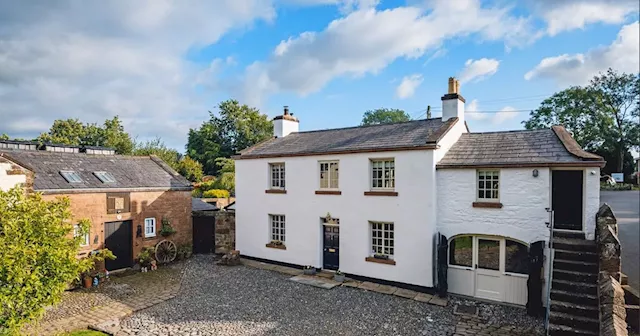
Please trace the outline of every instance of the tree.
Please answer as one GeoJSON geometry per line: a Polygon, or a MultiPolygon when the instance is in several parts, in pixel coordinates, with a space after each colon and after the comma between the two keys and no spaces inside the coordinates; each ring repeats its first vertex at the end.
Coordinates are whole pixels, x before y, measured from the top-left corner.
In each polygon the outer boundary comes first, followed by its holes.
{"type": "MultiPolygon", "coordinates": [[[[24,324],[40,316],[46,307],[60,301],[62,294],[67,286],[82,273],[93,267],[93,259],[76,259],[80,243],[80,235],[73,240],[73,225],[71,220],[70,203],[68,198],[59,198],[53,201],[44,201],[40,194],[27,194],[17,187],[5,192],[0,189],[0,334],[16,334],[24,324]]],[[[80,221],[81,232],[87,232],[89,225],[87,220],[80,221]]]]}
{"type": "Polygon", "coordinates": [[[55,120],[49,131],[40,135],[37,140],[42,142],[81,146],[101,146],[114,148],[118,154],[131,154],[134,144],[129,134],[124,129],[118,116],[113,117],[115,118],[105,120],[103,127],[96,124],[83,124],[79,119],[55,120]]]}
{"type": "Polygon", "coordinates": [[[229,157],[257,143],[272,137],[273,131],[273,125],[266,115],[261,114],[259,110],[245,105],[241,105],[235,100],[222,101],[218,106],[218,116],[210,112],[210,119],[202,124],[199,129],[190,129],[187,146],[187,155],[203,164],[205,174],[216,175],[218,167],[215,163],[215,159],[221,157],[229,157]]]}
{"type": "Polygon", "coordinates": [[[178,165],[178,172],[183,176],[189,180],[193,182],[197,182],[201,180],[203,176],[203,168],[201,163],[192,159],[188,156],[184,156],[180,161],[178,165]]]}
{"type": "Polygon", "coordinates": [[[373,110],[369,110],[364,113],[362,120],[361,125],[375,125],[389,123],[401,122],[410,121],[411,117],[404,111],[399,109],[380,108],[373,110]]]}
{"type": "Polygon", "coordinates": [[[175,170],[179,172],[180,168],[179,162],[181,158],[181,154],[177,150],[166,147],[161,138],[156,138],[145,142],[134,142],[134,148],[132,154],[136,156],[147,156],[154,155],[160,158],[175,170]]]}
{"type": "Polygon", "coordinates": [[[8,140],[10,139],[8,135],[3,133],[4,134],[0,134],[0,140],[8,140]]]}
{"type": "Polygon", "coordinates": [[[604,170],[608,172],[622,172],[631,173],[624,169],[630,165],[624,163],[628,158],[629,149],[640,147],[640,113],[638,99],[640,92],[640,77],[636,74],[620,74],[610,68],[606,73],[595,76],[586,87],[572,87],[556,93],[542,102],[539,108],[531,112],[529,120],[523,122],[525,128],[530,129],[548,128],[557,124],[562,124],[571,132],[578,143],[586,150],[598,153],[608,159],[613,158],[604,170]],[[611,165],[615,161],[615,166],[611,165]]]}

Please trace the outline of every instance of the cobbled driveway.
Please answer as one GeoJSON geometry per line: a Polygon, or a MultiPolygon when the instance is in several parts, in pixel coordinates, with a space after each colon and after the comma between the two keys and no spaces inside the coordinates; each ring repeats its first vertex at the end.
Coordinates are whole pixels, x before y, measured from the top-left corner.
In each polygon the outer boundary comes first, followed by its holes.
{"type": "MultiPolygon", "coordinates": [[[[398,297],[365,291],[361,289],[341,287],[325,290],[288,281],[289,276],[270,271],[251,268],[245,266],[227,267],[214,265],[211,256],[196,256],[188,262],[180,291],[175,298],[138,312],[122,321],[120,335],[412,335],[452,335],[460,316],[453,314],[452,304],[444,308],[398,297]]],[[[478,304],[480,313],[495,323],[503,323],[520,327],[538,328],[540,321],[526,317],[524,309],[488,304],[478,304]]]]}

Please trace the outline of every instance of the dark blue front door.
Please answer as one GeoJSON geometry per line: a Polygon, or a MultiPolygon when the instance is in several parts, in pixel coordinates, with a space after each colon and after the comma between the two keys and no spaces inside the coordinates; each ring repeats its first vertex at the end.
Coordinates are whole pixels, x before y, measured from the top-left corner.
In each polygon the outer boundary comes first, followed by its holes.
{"type": "Polygon", "coordinates": [[[324,236],[323,259],[323,269],[338,270],[339,266],[339,226],[333,226],[325,225],[323,229],[324,229],[324,236]]]}

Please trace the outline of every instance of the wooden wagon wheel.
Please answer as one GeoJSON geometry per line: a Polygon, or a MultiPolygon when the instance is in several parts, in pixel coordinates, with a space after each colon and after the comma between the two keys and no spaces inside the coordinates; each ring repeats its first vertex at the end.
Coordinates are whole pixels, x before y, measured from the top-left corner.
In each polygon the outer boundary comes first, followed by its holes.
{"type": "Polygon", "coordinates": [[[155,256],[156,260],[160,263],[166,263],[174,261],[177,255],[177,248],[175,244],[171,241],[167,240],[163,240],[156,245],[155,256]]]}

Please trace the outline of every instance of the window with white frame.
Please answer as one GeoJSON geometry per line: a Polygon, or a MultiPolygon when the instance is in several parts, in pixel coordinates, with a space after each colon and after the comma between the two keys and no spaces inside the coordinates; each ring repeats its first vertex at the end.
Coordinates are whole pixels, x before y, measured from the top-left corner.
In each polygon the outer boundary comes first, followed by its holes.
{"type": "Polygon", "coordinates": [[[339,189],[339,165],[338,161],[330,161],[328,162],[320,162],[320,189],[339,189]]]}
{"type": "Polygon", "coordinates": [[[373,255],[383,255],[389,257],[393,257],[394,253],[394,223],[376,222],[370,222],[371,227],[372,251],[373,255]]]}
{"type": "Polygon", "coordinates": [[[83,234],[80,225],[76,224],[75,226],[74,224],[74,237],[82,237],[82,239],[80,245],[81,246],[88,246],[90,243],[90,235],[88,229],[87,232],[83,234]]]}
{"type": "Polygon", "coordinates": [[[145,237],[155,237],[156,235],[156,219],[154,218],[145,218],[144,223],[145,233],[145,237]]]}
{"type": "Polygon", "coordinates": [[[269,215],[270,219],[271,237],[271,242],[278,242],[285,243],[285,215],[269,215]]]}
{"type": "Polygon", "coordinates": [[[270,163],[270,188],[275,189],[285,189],[285,163],[270,163]]]}
{"type": "Polygon", "coordinates": [[[372,178],[372,189],[395,189],[395,168],[394,159],[382,159],[380,160],[371,160],[372,178]]]}
{"type": "Polygon", "coordinates": [[[477,196],[478,200],[487,201],[499,201],[499,170],[477,170],[477,196]]]}

